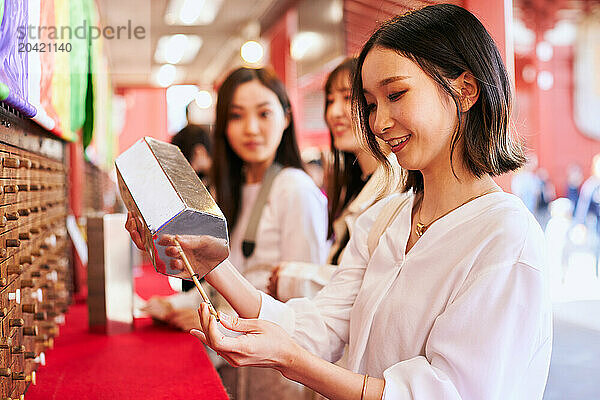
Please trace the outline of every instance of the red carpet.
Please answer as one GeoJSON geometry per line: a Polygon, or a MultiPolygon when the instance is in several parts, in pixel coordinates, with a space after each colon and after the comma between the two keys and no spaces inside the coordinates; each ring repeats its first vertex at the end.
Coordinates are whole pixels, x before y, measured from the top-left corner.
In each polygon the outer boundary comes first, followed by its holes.
{"type": "MultiPolygon", "coordinates": [[[[26,394],[26,400],[75,399],[228,399],[225,391],[200,342],[189,334],[153,324],[149,319],[136,320],[134,333],[109,336],[89,333],[87,323],[87,304],[73,304],[66,315],[66,322],[55,341],[55,347],[46,354],[47,365],[38,369],[37,386],[31,385],[26,394]]],[[[136,280],[137,289],[142,297],[149,297],[148,293],[167,294],[170,289],[166,278],[145,267],[143,276],[136,280]]]]}

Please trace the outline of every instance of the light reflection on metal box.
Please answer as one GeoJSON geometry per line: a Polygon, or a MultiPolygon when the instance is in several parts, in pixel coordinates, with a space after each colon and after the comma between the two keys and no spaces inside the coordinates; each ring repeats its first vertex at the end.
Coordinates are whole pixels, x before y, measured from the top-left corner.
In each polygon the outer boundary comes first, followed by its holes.
{"type": "MultiPolygon", "coordinates": [[[[128,210],[135,214],[138,225],[138,230],[144,233],[145,246],[156,270],[165,274],[189,279],[189,274],[170,268],[170,258],[165,255],[165,247],[156,245],[162,234],[198,235],[207,235],[228,241],[227,225],[223,214],[177,146],[148,137],[143,137],[115,160],[119,188],[124,202],[128,210]]],[[[201,278],[213,268],[203,271],[197,271],[201,278]]]]}

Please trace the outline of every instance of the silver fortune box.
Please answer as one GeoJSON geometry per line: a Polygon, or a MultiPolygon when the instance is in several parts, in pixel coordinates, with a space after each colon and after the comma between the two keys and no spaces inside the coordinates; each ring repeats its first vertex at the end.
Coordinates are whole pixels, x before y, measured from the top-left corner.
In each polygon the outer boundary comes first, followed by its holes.
{"type": "MultiPolygon", "coordinates": [[[[170,257],[165,255],[165,247],[157,244],[163,234],[196,235],[206,235],[228,241],[227,224],[223,214],[177,146],[148,137],[144,137],[119,156],[115,162],[120,193],[127,209],[135,215],[138,226],[138,231],[142,232],[146,249],[157,271],[169,275],[185,278],[189,278],[189,274],[170,268],[170,257]]],[[[205,271],[196,271],[201,278],[216,266],[207,267],[205,271]]]]}

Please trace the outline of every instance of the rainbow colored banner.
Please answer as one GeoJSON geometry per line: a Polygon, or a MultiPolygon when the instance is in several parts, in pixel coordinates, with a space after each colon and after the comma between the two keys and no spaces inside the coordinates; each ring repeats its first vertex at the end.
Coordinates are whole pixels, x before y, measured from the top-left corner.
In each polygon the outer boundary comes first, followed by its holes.
{"type": "Polygon", "coordinates": [[[29,117],[47,130],[68,141],[78,141],[81,134],[83,147],[89,147],[90,160],[102,167],[111,169],[116,151],[116,138],[113,132],[111,108],[113,92],[103,38],[51,37],[50,30],[40,27],[54,27],[56,31],[81,26],[101,26],[95,0],[0,0],[0,100],[19,110],[24,116],[29,117]],[[66,48],[69,50],[56,50],[61,44],[66,48]],[[46,51],[35,50],[44,46],[46,51]]]}
{"type": "Polygon", "coordinates": [[[27,82],[28,66],[27,36],[24,29],[28,26],[28,0],[5,0],[2,5],[2,21],[0,25],[0,84],[0,97],[2,101],[18,110],[26,117],[33,117],[37,110],[28,101],[28,86],[27,82]]]}

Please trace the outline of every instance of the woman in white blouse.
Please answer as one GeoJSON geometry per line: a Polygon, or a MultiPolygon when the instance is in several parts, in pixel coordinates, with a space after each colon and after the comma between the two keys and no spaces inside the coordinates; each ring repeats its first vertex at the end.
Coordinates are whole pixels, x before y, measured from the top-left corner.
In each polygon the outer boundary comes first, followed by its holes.
{"type": "MultiPolygon", "coordinates": [[[[516,169],[525,162],[520,146],[510,137],[509,122],[511,99],[510,82],[496,45],[481,23],[470,12],[453,5],[432,5],[388,21],[376,31],[362,49],[353,88],[359,121],[372,151],[384,160],[375,138],[384,139],[408,173],[404,189],[411,193],[370,254],[367,237],[376,220],[399,193],[381,201],[359,217],[340,265],[329,284],[312,300],[293,299],[283,304],[251,288],[226,261],[205,278],[231,302],[241,317],[221,316],[222,325],[245,334],[235,338],[223,336],[204,304],[200,308],[202,331],[191,332],[235,365],[251,365],[275,368],[285,376],[306,385],[332,399],[542,399],[551,354],[551,312],[546,280],[543,233],[520,199],[501,191],[491,177],[516,169]],[[330,363],[339,357],[346,342],[349,346],[348,370],[330,363]]],[[[194,263],[217,264],[227,254],[206,237],[181,237],[194,263]]],[[[176,257],[176,248],[168,246],[169,255],[176,257]]],[[[180,259],[173,259],[173,265],[183,269],[180,259]]],[[[171,238],[164,238],[162,243],[171,244],[171,238]]]]}

